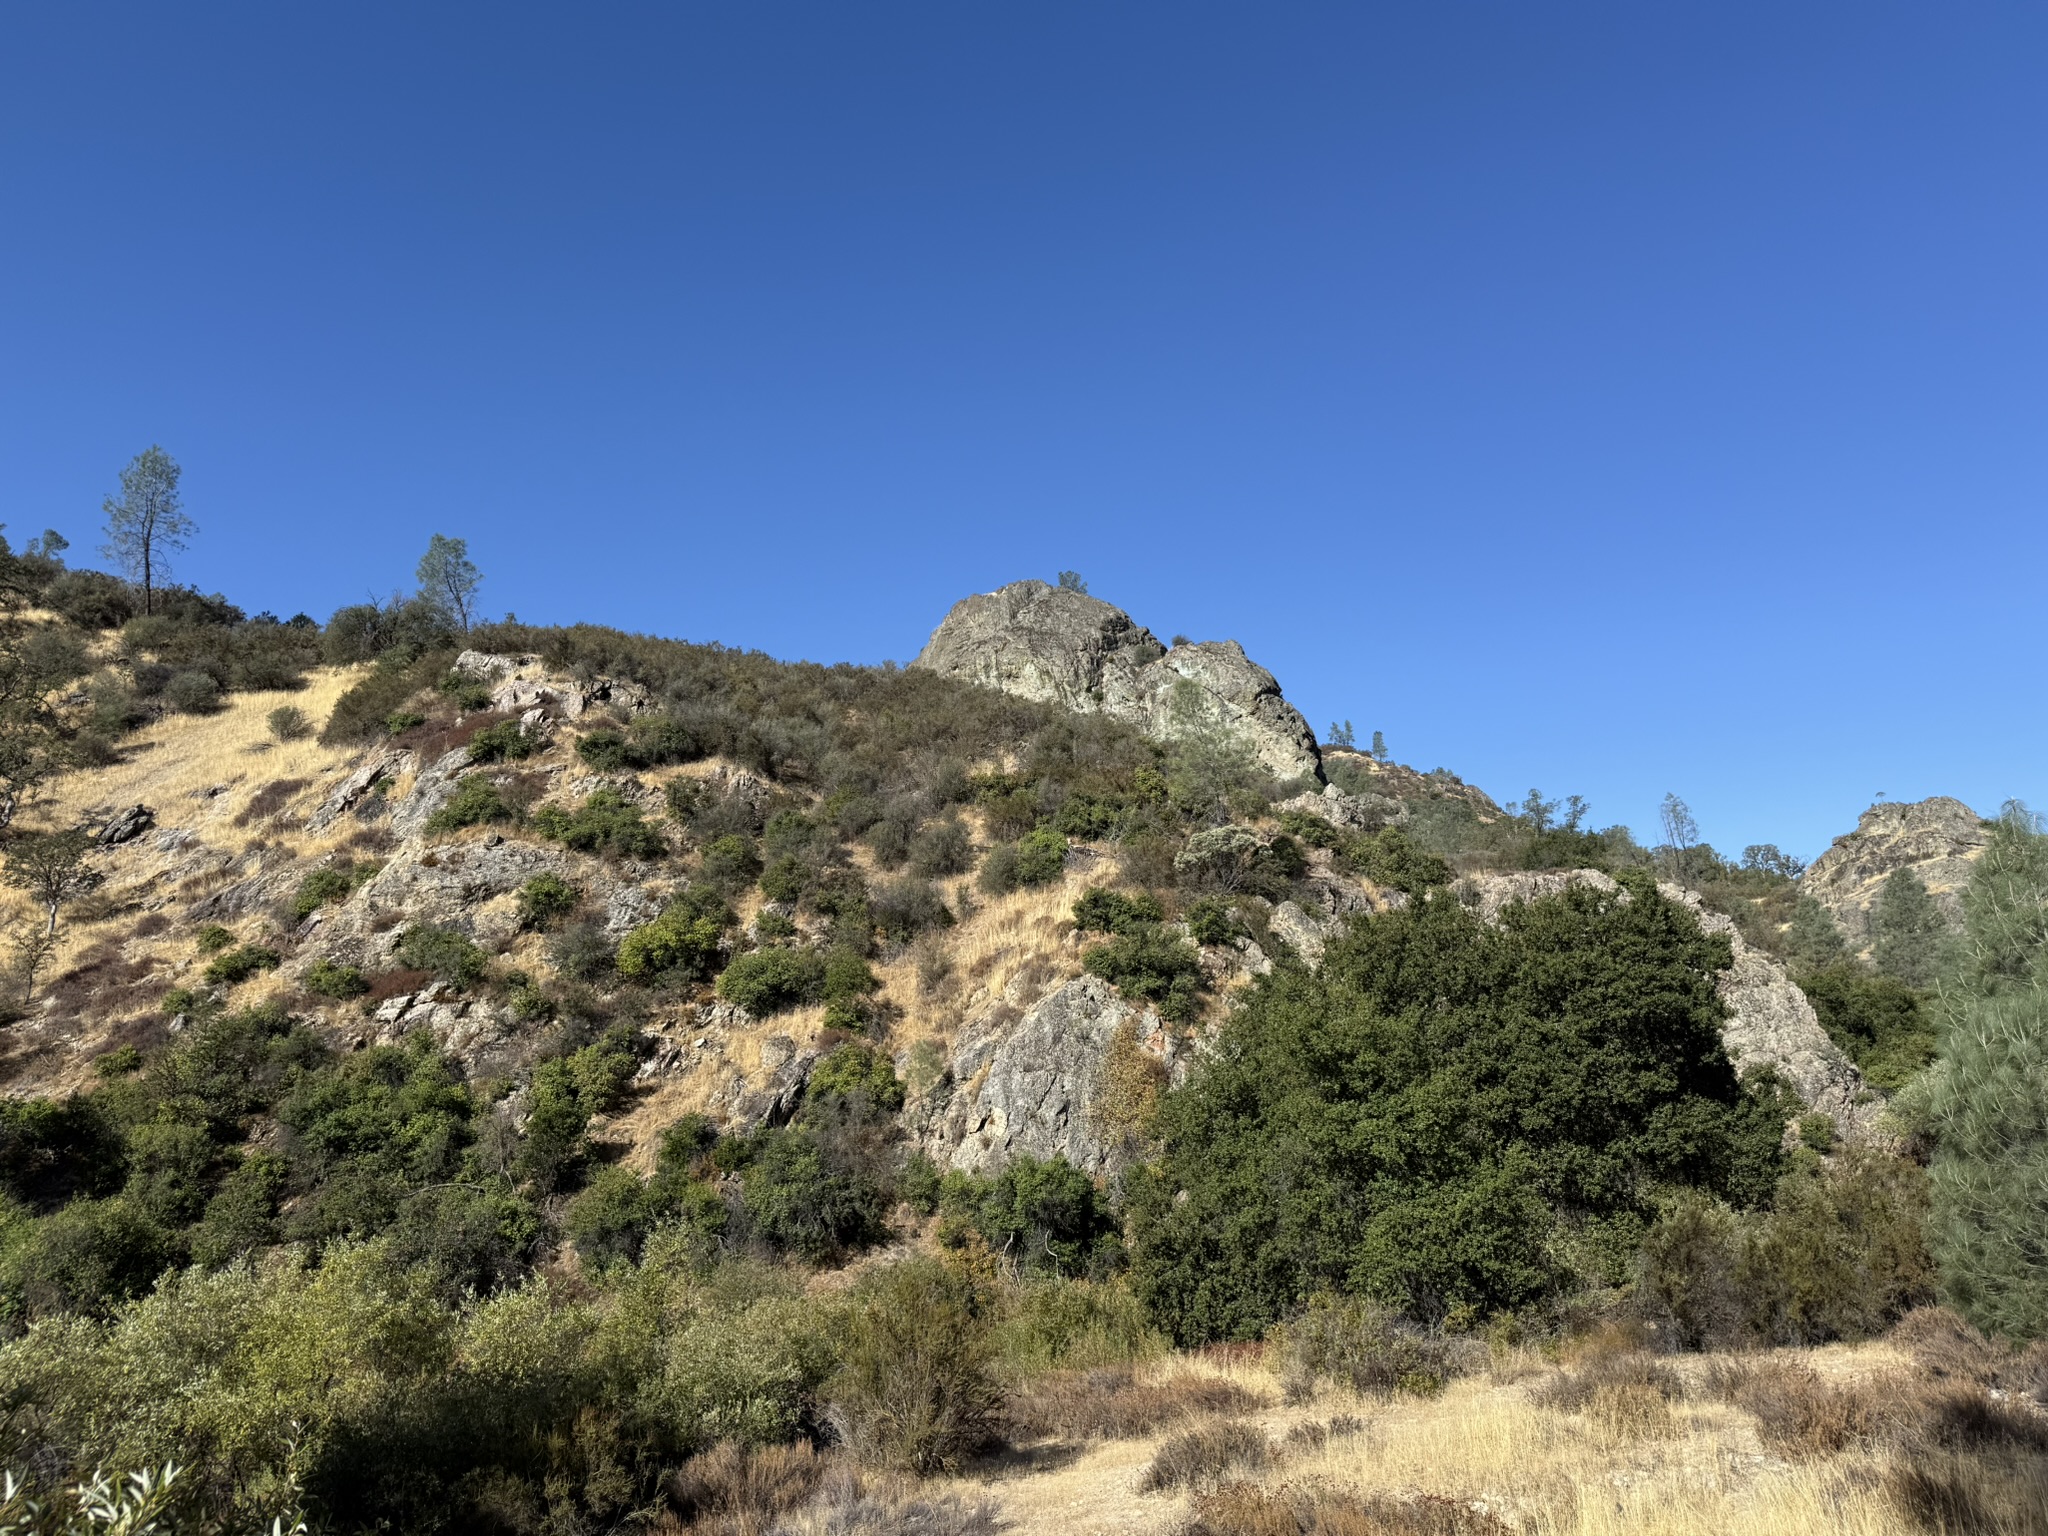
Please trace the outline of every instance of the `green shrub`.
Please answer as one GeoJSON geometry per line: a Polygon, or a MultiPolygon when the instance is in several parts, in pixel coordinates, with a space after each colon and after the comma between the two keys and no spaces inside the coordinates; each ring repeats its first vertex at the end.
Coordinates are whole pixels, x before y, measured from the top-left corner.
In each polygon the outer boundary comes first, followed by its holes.
{"type": "Polygon", "coordinates": [[[431,925],[415,925],[401,935],[396,950],[397,958],[406,969],[428,972],[442,980],[460,986],[472,986],[483,978],[488,968],[488,956],[465,935],[453,928],[431,925]]]}
{"type": "Polygon", "coordinates": [[[1145,893],[1129,895],[1091,887],[1074,903],[1073,914],[1077,931],[1123,934],[1158,926],[1164,915],[1157,899],[1145,893]]]}
{"type": "Polygon", "coordinates": [[[653,1214],[645,1181],[629,1169],[614,1165],[599,1169],[569,1205],[564,1216],[564,1229],[586,1265],[595,1269],[611,1263],[636,1261],[653,1214]]]}
{"type": "Polygon", "coordinates": [[[897,943],[907,943],[921,933],[953,926],[955,918],[938,889],[927,880],[905,879],[882,886],[872,898],[871,915],[875,926],[884,939],[897,943]]]}
{"type": "Polygon", "coordinates": [[[750,886],[762,874],[762,864],[753,846],[747,839],[736,834],[729,834],[713,840],[704,850],[701,866],[701,877],[710,884],[729,893],[735,893],[750,886]]]}
{"type": "Polygon", "coordinates": [[[1702,933],[1689,910],[1660,896],[1648,876],[1625,872],[1613,893],[1582,887],[1507,908],[1492,926],[1444,895],[1358,921],[1329,947],[1319,970],[1283,967],[1254,982],[1184,1086],[1163,1096],[1155,1122],[1165,1150],[1155,1169],[1135,1174],[1127,1190],[1134,1284],[1163,1325],[1180,1341],[1257,1336],[1321,1290],[1368,1294],[1429,1320],[1459,1306],[1483,1311],[1526,1306],[1578,1283],[1554,1238],[1567,1218],[1623,1231],[1655,1216],[1655,1191],[1692,1185],[1747,1206],[1768,1197],[1781,1162],[1782,1111],[1742,1090],[1724,1053],[1715,975],[1731,962],[1726,938],[1702,933]]]}
{"type": "Polygon", "coordinates": [[[263,971],[275,970],[281,962],[281,955],[275,950],[253,943],[220,953],[208,964],[203,973],[207,981],[219,985],[236,985],[263,971]]]}
{"type": "Polygon", "coordinates": [[[1302,1385],[1319,1379],[1335,1381],[1364,1396],[1386,1396],[1398,1391],[1428,1396],[1440,1392],[1451,1380],[1484,1362],[1484,1352],[1475,1342],[1419,1327],[1369,1299],[1321,1293],[1311,1298],[1304,1313],[1285,1327],[1279,1352],[1282,1378],[1302,1385]]]}
{"type": "Polygon", "coordinates": [[[388,715],[383,722],[386,733],[393,736],[400,735],[426,723],[427,717],[418,711],[409,709],[401,709],[388,715]]]}
{"type": "Polygon", "coordinates": [[[125,1076],[139,1070],[143,1064],[143,1059],[137,1047],[132,1044],[125,1044],[96,1058],[93,1064],[95,1075],[105,1079],[125,1076]]]}
{"type": "Polygon", "coordinates": [[[851,1042],[841,1045],[814,1065],[806,1086],[806,1096],[815,1101],[830,1096],[862,1100],[887,1114],[901,1109],[906,1095],[888,1056],[862,1044],[851,1042]]]}
{"type": "Polygon", "coordinates": [[[1068,851],[1067,840],[1052,828],[1041,828],[1026,834],[1017,840],[1014,871],[1016,884],[1027,887],[1052,883],[1062,876],[1068,851]]]}
{"type": "Polygon", "coordinates": [[[526,881],[517,894],[517,906],[521,929],[529,931],[546,930],[575,910],[583,899],[581,888],[551,872],[543,872],[526,881]]]}
{"type": "MultiPolygon", "coordinates": [[[[404,708],[408,701],[446,671],[450,655],[445,651],[423,653],[415,650],[409,656],[396,650],[385,655],[374,669],[338,700],[320,737],[328,745],[345,745],[391,734],[391,720],[396,717],[410,717],[412,724],[422,723],[425,717],[404,708]]],[[[370,657],[354,656],[348,660],[366,660],[370,657]]]]}
{"type": "Polygon", "coordinates": [[[827,961],[812,951],[781,948],[767,948],[738,956],[717,979],[718,996],[740,1007],[758,1019],[822,1000],[827,976],[827,961]]]}
{"type": "Polygon", "coordinates": [[[553,935],[548,946],[548,956],[559,975],[571,981],[592,982],[607,976],[615,969],[618,950],[606,936],[602,927],[594,923],[576,923],[553,935]]]}
{"type": "Polygon", "coordinates": [[[661,977],[692,981],[705,979],[716,970],[722,954],[721,937],[729,913],[715,896],[716,910],[706,911],[686,901],[674,904],[651,922],[633,930],[619,945],[616,963],[620,973],[634,980],[646,981],[661,977]]]}
{"type": "Polygon", "coordinates": [[[201,928],[195,937],[196,946],[202,954],[215,953],[227,947],[235,942],[235,935],[226,927],[216,924],[210,924],[201,928]]]}
{"type": "Polygon", "coordinates": [[[436,685],[438,691],[448,698],[458,710],[464,713],[474,713],[488,709],[492,701],[492,690],[484,680],[470,673],[452,670],[442,677],[436,685]]]}
{"type": "Polygon", "coordinates": [[[668,849],[657,829],[645,823],[639,810],[617,790],[608,787],[595,790],[573,813],[556,806],[544,806],[533,814],[532,823],[542,834],[578,851],[624,858],[653,859],[662,857],[668,849]]]}
{"type": "Polygon", "coordinates": [[[291,914],[295,921],[302,921],[323,905],[344,900],[353,892],[357,883],[353,866],[326,866],[310,872],[301,882],[290,905],[291,914]]]}
{"type": "Polygon", "coordinates": [[[170,679],[163,691],[163,700],[172,708],[182,713],[195,714],[212,713],[220,707],[222,692],[221,684],[208,673],[194,670],[179,672],[170,679]]]}
{"type": "Polygon", "coordinates": [[[509,720],[498,722],[477,731],[468,743],[468,761],[474,764],[522,760],[539,752],[545,744],[538,732],[528,733],[518,721],[509,720]]]}
{"type": "Polygon", "coordinates": [[[365,994],[370,985],[359,968],[348,965],[335,963],[323,958],[317,961],[305,972],[301,984],[307,992],[337,1000],[345,1000],[365,994]]]}
{"type": "Polygon", "coordinates": [[[1167,1340],[1152,1327],[1142,1304],[1122,1279],[1099,1282],[1041,1277],[1018,1286],[995,1331],[994,1347],[1009,1376],[1030,1376],[1049,1371],[1103,1369],[1157,1358],[1169,1352],[1167,1340]]]}
{"type": "Polygon", "coordinates": [[[1670,1321],[1680,1342],[1691,1348],[1802,1345],[1872,1338],[1934,1295],[1935,1274],[1926,1243],[1927,1177],[1919,1168],[1903,1160],[1851,1146],[1829,1161],[1802,1153],[1777,1186],[1770,1210],[1739,1213],[1698,1191],[1678,1197],[1651,1227],[1642,1244],[1640,1293],[1648,1309],[1670,1321]]]}
{"type": "Polygon", "coordinates": [[[952,1218],[970,1223],[1004,1261],[1026,1276],[1099,1277],[1120,1263],[1122,1252],[1117,1223],[1092,1181],[1062,1156],[1044,1160],[1018,1154],[993,1177],[977,1178],[955,1172],[946,1176],[941,1189],[941,1208],[952,1218]]]}
{"type": "Polygon", "coordinates": [[[278,741],[287,743],[309,738],[313,733],[312,723],[304,712],[295,706],[285,705],[271,710],[266,717],[266,723],[271,735],[278,741]]]}
{"type": "Polygon", "coordinates": [[[742,1210],[750,1237],[815,1264],[827,1263],[884,1238],[890,1194],[870,1170],[849,1156],[846,1147],[828,1142],[808,1126],[767,1129],[720,1145],[719,1155],[739,1168],[742,1210]]]}
{"type": "Polygon", "coordinates": [[[1856,1063],[1872,1086],[1895,1093],[1932,1060],[1936,1044],[1935,1020],[1921,993],[1893,977],[1871,973],[1856,965],[1847,963],[1799,975],[1797,980],[1831,1039],[1856,1063]]]}
{"type": "Polygon", "coordinates": [[[1155,926],[1126,931],[1083,953],[1083,969],[1112,983],[1125,995],[1154,1002],[1163,1017],[1178,1022],[1191,1021],[1197,1012],[1202,981],[1199,956],[1192,947],[1177,936],[1155,926]]]}
{"type": "Polygon", "coordinates": [[[908,861],[913,874],[927,879],[964,873],[973,866],[973,842],[965,826],[951,815],[927,824],[912,837],[908,852],[908,861]]]}
{"type": "Polygon", "coordinates": [[[448,832],[471,826],[493,823],[512,823],[518,820],[518,810],[505,799],[498,787],[479,775],[468,775],[460,780],[453,795],[427,819],[426,830],[430,833],[448,832]]]}
{"type": "Polygon", "coordinates": [[[1376,884],[1417,896],[1427,890],[1447,885],[1451,877],[1450,867],[1444,860],[1419,848],[1399,829],[1390,827],[1370,836],[1357,839],[1347,849],[1348,861],[1357,872],[1376,884]]]}
{"type": "Polygon", "coordinates": [[[1224,901],[1214,898],[1206,898],[1192,904],[1184,915],[1192,936],[1198,944],[1211,946],[1231,944],[1245,933],[1243,922],[1235,910],[1224,901]]]}
{"type": "Polygon", "coordinates": [[[596,730],[578,741],[576,750],[579,758],[588,766],[600,772],[620,772],[632,765],[626,739],[620,732],[609,730],[596,730]]]}
{"type": "Polygon", "coordinates": [[[847,1328],[840,1370],[828,1390],[854,1454],[866,1464],[923,1475],[951,1469],[995,1442],[1002,1397],[990,1371],[992,1299],[965,1274],[933,1259],[913,1259],[889,1267],[858,1286],[847,1328]]]}

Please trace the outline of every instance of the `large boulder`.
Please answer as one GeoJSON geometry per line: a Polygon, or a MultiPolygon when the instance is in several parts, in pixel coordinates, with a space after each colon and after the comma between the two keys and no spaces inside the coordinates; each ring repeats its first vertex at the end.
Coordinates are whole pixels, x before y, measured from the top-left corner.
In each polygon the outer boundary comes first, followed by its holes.
{"type": "Polygon", "coordinates": [[[1276,778],[1322,778],[1314,731],[1282,695],[1274,676],[1251,661],[1236,641],[1182,643],[1170,649],[1119,608],[1085,594],[1031,579],[963,599],[950,611],[912,665],[1037,701],[1121,719],[1162,742],[1216,730],[1238,738],[1276,778]]]}
{"type": "Polygon", "coordinates": [[[1961,925],[1961,894],[1988,839],[1979,816],[1964,803],[1949,797],[1933,797],[1915,803],[1881,802],[1862,813],[1856,830],[1840,837],[1804,872],[1799,885],[1832,915],[1856,948],[1870,942],[1870,911],[1889,876],[1905,868],[1919,876],[1950,923],[1961,925]]]}

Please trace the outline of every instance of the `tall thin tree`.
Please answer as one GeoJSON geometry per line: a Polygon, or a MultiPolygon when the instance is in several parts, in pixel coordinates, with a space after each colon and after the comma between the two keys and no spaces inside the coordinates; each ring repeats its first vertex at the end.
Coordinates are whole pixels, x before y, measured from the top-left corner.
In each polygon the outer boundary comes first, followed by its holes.
{"type": "Polygon", "coordinates": [[[182,510],[179,494],[180,466],[160,446],[152,445],[120,473],[121,495],[105,499],[107,541],[102,551],[143,587],[146,614],[153,611],[153,594],[157,580],[170,572],[168,552],[183,550],[198,527],[182,510]]]}
{"type": "Polygon", "coordinates": [[[435,533],[415,572],[423,595],[444,611],[451,624],[465,635],[470,630],[475,614],[477,593],[482,581],[480,570],[468,557],[466,540],[435,533]]]}

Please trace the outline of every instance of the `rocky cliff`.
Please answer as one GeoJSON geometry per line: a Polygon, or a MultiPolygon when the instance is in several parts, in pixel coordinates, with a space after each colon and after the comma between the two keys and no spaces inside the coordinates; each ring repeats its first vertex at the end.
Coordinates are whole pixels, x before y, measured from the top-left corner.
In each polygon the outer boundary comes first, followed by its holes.
{"type": "Polygon", "coordinates": [[[1277,779],[1322,778],[1315,735],[1302,715],[1286,701],[1274,676],[1251,661],[1236,641],[1182,643],[1169,648],[1119,608],[1080,592],[1029,579],[960,600],[939,625],[913,665],[1037,701],[1055,703],[1077,711],[1106,713],[1166,742],[1201,731],[1220,730],[1238,738],[1277,779]]]}
{"type": "Polygon", "coordinates": [[[1799,884],[1837,920],[1854,947],[1866,944],[1870,937],[1870,912],[1887,878],[1899,869],[1910,869],[1919,877],[1950,921],[1960,924],[1960,897],[1987,839],[1980,818],[1968,805],[1947,796],[1908,803],[1881,802],[1862,813],[1855,831],[1838,838],[1805,872],[1799,884]]]}

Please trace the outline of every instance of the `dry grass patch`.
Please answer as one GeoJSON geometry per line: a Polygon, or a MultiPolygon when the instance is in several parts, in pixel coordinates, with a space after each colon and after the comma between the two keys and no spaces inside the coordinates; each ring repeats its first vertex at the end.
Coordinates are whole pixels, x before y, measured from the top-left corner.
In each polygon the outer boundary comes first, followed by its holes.
{"type": "Polygon", "coordinates": [[[1012,1437],[1023,1439],[1055,1437],[1076,1440],[1137,1438],[1155,1433],[1166,1426],[1201,1417],[1248,1414],[1268,1407],[1270,1400],[1233,1381],[1209,1375],[1177,1374],[1142,1380],[1128,1367],[1056,1373],[1036,1378],[1010,1395],[1005,1418],[1012,1437]]]}
{"type": "Polygon", "coordinates": [[[1226,1474],[1262,1470],[1273,1461],[1272,1447],[1263,1429],[1237,1422],[1221,1422],[1202,1426],[1170,1437],[1160,1446],[1140,1478],[1140,1491],[1153,1493],[1213,1485],[1226,1474]]]}
{"type": "Polygon", "coordinates": [[[1189,1519],[1176,1536],[1511,1536],[1513,1528],[1485,1510],[1455,1499],[1427,1494],[1404,1498],[1323,1488],[1269,1488],[1238,1481],[1194,1497],[1189,1519]]]}

